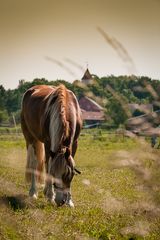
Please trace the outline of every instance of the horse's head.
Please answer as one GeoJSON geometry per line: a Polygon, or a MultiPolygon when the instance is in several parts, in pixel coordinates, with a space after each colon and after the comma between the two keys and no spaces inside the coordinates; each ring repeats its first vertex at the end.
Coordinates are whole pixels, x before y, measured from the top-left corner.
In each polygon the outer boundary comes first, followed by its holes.
{"type": "Polygon", "coordinates": [[[54,180],[53,182],[55,194],[55,201],[58,206],[60,206],[64,204],[66,204],[72,207],[74,206],[74,205],[71,198],[71,183],[73,178],[76,173],[80,173],[75,167],[75,163],[73,158],[71,155],[70,150],[69,148],[65,148],[56,153],[52,153],[51,155],[50,170],[50,174],[52,174],[54,180]]]}

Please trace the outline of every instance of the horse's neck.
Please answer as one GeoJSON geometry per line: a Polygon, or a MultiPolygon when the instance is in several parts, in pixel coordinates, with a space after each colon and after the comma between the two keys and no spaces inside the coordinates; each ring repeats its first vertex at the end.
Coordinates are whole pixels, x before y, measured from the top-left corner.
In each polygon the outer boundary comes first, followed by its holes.
{"type": "Polygon", "coordinates": [[[51,151],[56,152],[59,148],[62,143],[63,139],[67,138],[67,136],[69,133],[69,125],[67,119],[67,112],[66,95],[67,97],[66,89],[63,88],[65,87],[59,87],[54,93],[53,99],[56,95],[56,99],[55,102],[51,105],[50,110],[50,123],[49,130],[51,141],[51,151]]]}

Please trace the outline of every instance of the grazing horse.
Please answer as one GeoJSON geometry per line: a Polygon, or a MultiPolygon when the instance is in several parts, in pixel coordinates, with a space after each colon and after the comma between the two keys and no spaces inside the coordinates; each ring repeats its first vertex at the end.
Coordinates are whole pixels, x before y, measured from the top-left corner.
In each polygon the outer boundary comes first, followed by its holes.
{"type": "Polygon", "coordinates": [[[37,188],[36,183],[42,181],[44,176],[44,167],[46,171],[46,173],[44,193],[48,200],[52,202],[56,202],[59,206],[65,203],[70,206],[74,206],[71,196],[71,182],[75,173],[81,173],[75,168],[75,163],[73,158],[76,152],[78,139],[82,125],[81,112],[78,102],[74,94],[63,85],[56,87],[44,85],[40,85],[38,86],[34,86],[25,92],[22,102],[21,121],[21,126],[26,142],[27,151],[26,180],[32,183],[31,184],[29,195],[34,198],[37,198],[37,188]]]}

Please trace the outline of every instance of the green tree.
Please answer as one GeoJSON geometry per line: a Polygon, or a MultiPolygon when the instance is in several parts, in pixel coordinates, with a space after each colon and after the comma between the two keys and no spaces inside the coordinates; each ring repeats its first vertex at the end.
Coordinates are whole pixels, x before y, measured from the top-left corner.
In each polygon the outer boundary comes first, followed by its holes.
{"type": "Polygon", "coordinates": [[[121,124],[125,124],[125,123],[128,118],[128,116],[125,110],[125,107],[121,105],[122,104],[115,99],[116,98],[111,98],[106,107],[107,107],[107,113],[111,118],[113,122],[117,127],[121,124]]]}
{"type": "Polygon", "coordinates": [[[4,110],[6,105],[6,92],[5,88],[1,85],[0,86],[0,110],[4,110]]]}
{"type": "Polygon", "coordinates": [[[8,114],[6,110],[0,110],[0,124],[4,123],[8,121],[8,114]]]}

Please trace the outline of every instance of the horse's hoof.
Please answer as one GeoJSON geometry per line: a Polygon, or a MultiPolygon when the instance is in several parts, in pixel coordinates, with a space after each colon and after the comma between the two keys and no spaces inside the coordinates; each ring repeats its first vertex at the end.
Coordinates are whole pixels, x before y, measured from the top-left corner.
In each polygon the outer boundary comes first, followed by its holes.
{"type": "Polygon", "coordinates": [[[29,194],[29,195],[32,199],[37,200],[38,197],[37,194],[34,193],[33,195],[29,194]]]}
{"type": "Polygon", "coordinates": [[[52,205],[55,205],[55,199],[53,197],[52,199],[48,198],[48,202],[52,205]]]}

